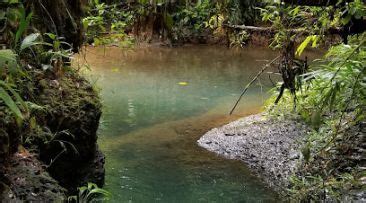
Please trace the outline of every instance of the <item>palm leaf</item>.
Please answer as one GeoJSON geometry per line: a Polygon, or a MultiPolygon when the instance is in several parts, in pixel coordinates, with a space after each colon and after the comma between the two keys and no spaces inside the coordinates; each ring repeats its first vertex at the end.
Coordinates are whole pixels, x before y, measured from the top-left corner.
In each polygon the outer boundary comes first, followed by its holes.
{"type": "Polygon", "coordinates": [[[29,111],[27,103],[25,102],[24,101],[16,91],[8,84],[3,81],[0,80],[0,85],[6,88],[15,98],[17,102],[19,102],[22,107],[24,111],[28,113],[29,111]]]}
{"type": "Polygon", "coordinates": [[[17,45],[20,39],[28,27],[31,19],[32,17],[32,13],[28,14],[28,16],[26,16],[26,12],[24,8],[25,7],[20,7],[20,12],[21,14],[20,21],[18,29],[16,33],[15,40],[15,44],[17,45]]]}
{"type": "Polygon", "coordinates": [[[99,188],[95,188],[93,189],[88,192],[87,199],[86,198],[87,202],[88,202],[92,200],[95,196],[93,195],[100,196],[101,196],[105,198],[109,198],[111,195],[111,193],[103,189],[99,188]]]}
{"type": "Polygon", "coordinates": [[[0,98],[11,111],[18,119],[23,120],[23,116],[20,110],[14,101],[8,93],[8,92],[3,89],[5,88],[0,87],[0,98]]]}
{"type": "Polygon", "coordinates": [[[78,188],[79,193],[77,198],[78,200],[77,202],[83,203],[92,202],[99,199],[99,198],[108,199],[111,195],[111,193],[103,189],[99,188],[96,184],[92,183],[87,183],[87,186],[83,186],[78,188]]]}

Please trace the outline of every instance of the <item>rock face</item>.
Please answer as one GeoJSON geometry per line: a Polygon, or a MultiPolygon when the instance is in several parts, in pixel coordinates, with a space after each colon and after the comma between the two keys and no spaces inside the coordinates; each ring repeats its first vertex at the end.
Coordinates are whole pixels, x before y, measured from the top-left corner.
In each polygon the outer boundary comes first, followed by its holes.
{"type": "Polygon", "coordinates": [[[74,72],[67,72],[64,76],[57,78],[34,74],[29,82],[25,87],[30,89],[20,89],[21,95],[43,108],[39,109],[35,108],[30,114],[30,118],[24,121],[22,126],[17,126],[12,116],[6,109],[2,111],[0,104],[0,114],[5,115],[0,118],[0,195],[11,200],[51,202],[59,197],[64,197],[75,192],[79,186],[83,186],[88,182],[92,182],[102,187],[104,183],[104,156],[99,150],[97,144],[97,131],[101,114],[101,104],[96,93],[87,81],[74,72]],[[25,157],[18,148],[23,146],[34,154],[25,157]]]}
{"type": "Polygon", "coordinates": [[[49,165],[48,171],[60,184],[71,192],[75,191],[77,187],[90,182],[96,183],[98,186],[102,187],[104,183],[104,157],[97,147],[97,131],[101,114],[101,105],[97,96],[91,85],[87,81],[80,77],[63,77],[63,79],[42,81],[47,85],[39,83],[39,102],[48,109],[47,113],[43,115],[43,121],[55,137],[40,146],[40,159],[49,165]]]}
{"type": "MultiPolygon", "coordinates": [[[[98,96],[89,83],[72,70],[66,71],[70,67],[65,67],[59,72],[41,71],[41,63],[37,65],[29,62],[24,70],[27,75],[14,81],[16,88],[23,100],[34,103],[21,125],[14,118],[9,108],[5,108],[4,102],[0,99],[0,199],[6,202],[11,201],[52,202],[57,201],[57,197],[63,197],[87,182],[93,182],[102,187],[104,180],[104,157],[97,147],[97,131],[101,114],[101,106],[98,96]],[[32,151],[34,155],[22,160],[17,155],[19,146],[23,146],[27,149],[32,151]]],[[[83,42],[83,32],[81,20],[83,16],[83,9],[88,2],[84,0],[40,0],[38,1],[23,1],[10,3],[16,8],[20,3],[26,8],[27,12],[33,12],[32,27],[42,33],[54,33],[72,45],[73,49],[76,53],[83,42]]],[[[9,45],[12,41],[1,33],[0,40],[9,45]]],[[[15,31],[18,25],[8,24],[6,29],[15,31]]],[[[0,7],[9,8],[9,1],[0,2],[0,7]]],[[[25,57],[21,64],[28,62],[25,57]]]]}
{"type": "Polygon", "coordinates": [[[262,115],[253,115],[238,120],[222,127],[213,129],[205,134],[198,140],[198,144],[208,150],[224,156],[230,159],[236,159],[244,161],[249,167],[259,174],[267,183],[275,188],[285,188],[288,184],[288,178],[298,170],[298,164],[302,156],[299,148],[303,145],[304,141],[303,139],[309,130],[306,125],[294,120],[275,120],[267,119],[262,115]]]}
{"type": "Polygon", "coordinates": [[[4,202],[18,202],[26,200],[32,202],[59,202],[66,198],[66,189],[65,189],[57,184],[59,183],[55,180],[45,171],[44,166],[40,161],[38,161],[35,155],[30,153],[25,149],[21,149],[21,150],[10,157],[10,161],[4,172],[7,179],[6,183],[2,185],[4,191],[0,197],[4,202]]]}

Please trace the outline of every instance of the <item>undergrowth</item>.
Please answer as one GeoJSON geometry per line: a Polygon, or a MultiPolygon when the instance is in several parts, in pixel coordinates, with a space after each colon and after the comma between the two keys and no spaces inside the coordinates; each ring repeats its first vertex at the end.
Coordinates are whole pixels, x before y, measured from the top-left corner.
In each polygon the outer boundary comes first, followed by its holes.
{"type": "Polygon", "coordinates": [[[298,84],[301,79],[301,84],[296,92],[296,107],[294,103],[294,95],[286,92],[277,106],[273,106],[274,96],[267,101],[267,113],[273,117],[295,117],[299,117],[313,127],[307,138],[307,142],[302,150],[303,157],[301,170],[291,178],[291,185],[289,192],[294,199],[311,201],[331,199],[341,201],[349,201],[353,193],[365,191],[365,184],[366,172],[362,160],[364,155],[365,143],[364,137],[366,121],[366,43],[366,32],[360,35],[351,37],[348,44],[341,44],[331,47],[323,58],[311,67],[311,71],[297,78],[298,84]]]}
{"type": "Polygon", "coordinates": [[[87,42],[97,45],[111,45],[125,47],[131,46],[137,42],[142,41],[150,42],[153,40],[169,41],[174,44],[179,44],[189,42],[206,43],[209,38],[223,39],[227,36],[231,46],[238,46],[243,45],[249,36],[248,32],[241,31],[228,33],[224,28],[224,24],[251,24],[258,20],[259,12],[255,7],[264,4],[263,2],[248,0],[241,1],[237,0],[213,1],[206,0],[196,1],[192,0],[171,2],[166,0],[152,1],[141,0],[132,2],[126,2],[110,1],[108,4],[98,0],[90,0],[87,15],[83,20],[83,24],[86,31],[87,42]]]}

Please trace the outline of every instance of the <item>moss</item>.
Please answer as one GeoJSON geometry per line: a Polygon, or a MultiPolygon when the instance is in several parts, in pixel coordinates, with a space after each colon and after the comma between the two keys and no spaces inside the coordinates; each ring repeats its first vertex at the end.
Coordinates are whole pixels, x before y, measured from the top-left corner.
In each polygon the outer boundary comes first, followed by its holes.
{"type": "MultiPolygon", "coordinates": [[[[91,168],[92,160],[96,157],[97,147],[97,131],[101,114],[101,105],[99,98],[91,85],[83,78],[73,71],[68,71],[62,78],[44,78],[34,83],[37,88],[37,96],[34,102],[43,107],[44,111],[38,111],[36,117],[38,125],[42,126],[41,129],[42,133],[35,133],[33,139],[28,139],[34,141],[40,152],[40,159],[49,165],[48,171],[64,186],[70,190],[74,189],[78,186],[86,182],[83,175],[90,176],[88,172],[84,174],[84,168],[91,168]]],[[[104,181],[97,181],[101,187],[104,181]]]]}
{"type": "MultiPolygon", "coordinates": [[[[7,167],[12,160],[11,155],[17,151],[19,145],[23,145],[31,151],[36,153],[39,158],[46,166],[48,172],[65,187],[70,191],[74,191],[79,186],[89,182],[96,182],[101,187],[104,182],[104,156],[97,149],[97,131],[101,114],[101,104],[98,96],[91,85],[75,71],[66,71],[62,77],[57,77],[35,70],[28,71],[26,77],[16,79],[16,84],[20,94],[24,100],[31,102],[29,106],[30,111],[23,123],[22,126],[18,126],[10,112],[0,104],[0,146],[0,157],[1,165],[5,164],[7,167]]],[[[13,174],[24,175],[25,171],[21,171],[19,167],[16,171],[12,171],[13,174]]],[[[1,170],[0,181],[5,180],[3,170],[1,170]]],[[[31,197],[21,197],[21,199],[28,199],[31,197]]],[[[33,181],[31,177],[28,181],[33,181]]],[[[34,181],[40,181],[35,178],[34,181]]]]}

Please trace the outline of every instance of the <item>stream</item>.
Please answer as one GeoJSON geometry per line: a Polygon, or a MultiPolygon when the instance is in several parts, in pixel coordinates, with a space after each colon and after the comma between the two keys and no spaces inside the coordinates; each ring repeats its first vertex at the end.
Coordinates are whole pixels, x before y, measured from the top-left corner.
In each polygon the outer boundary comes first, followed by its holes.
{"type": "Polygon", "coordinates": [[[87,48],[86,59],[91,69],[87,74],[91,82],[99,88],[104,110],[98,134],[100,147],[106,156],[106,189],[113,194],[111,202],[276,202],[279,196],[270,189],[241,162],[222,158],[199,147],[196,142],[199,137],[209,130],[249,114],[258,113],[266,98],[270,85],[268,77],[264,77],[249,90],[232,116],[228,114],[243,88],[257,73],[267,61],[277,56],[274,52],[264,48],[227,49],[223,47],[203,46],[188,46],[177,48],[164,48],[156,47],[132,49],[108,48],[87,48]]]}

